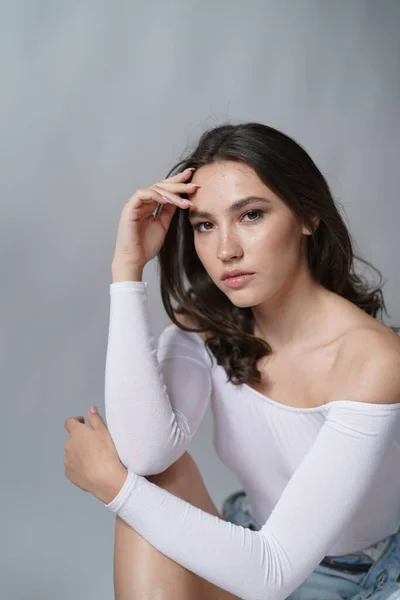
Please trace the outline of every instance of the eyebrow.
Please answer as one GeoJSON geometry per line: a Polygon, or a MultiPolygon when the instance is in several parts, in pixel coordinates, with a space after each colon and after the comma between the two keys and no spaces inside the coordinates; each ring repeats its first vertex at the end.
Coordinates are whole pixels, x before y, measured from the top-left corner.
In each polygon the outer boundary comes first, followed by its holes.
{"type": "MultiPolygon", "coordinates": [[[[243,208],[249,204],[256,203],[271,203],[271,200],[262,197],[254,196],[249,196],[237,200],[225,210],[225,214],[232,214],[237,211],[243,208]]],[[[213,218],[212,213],[202,210],[196,210],[190,211],[189,207],[189,219],[202,218],[209,219],[213,218]]]]}

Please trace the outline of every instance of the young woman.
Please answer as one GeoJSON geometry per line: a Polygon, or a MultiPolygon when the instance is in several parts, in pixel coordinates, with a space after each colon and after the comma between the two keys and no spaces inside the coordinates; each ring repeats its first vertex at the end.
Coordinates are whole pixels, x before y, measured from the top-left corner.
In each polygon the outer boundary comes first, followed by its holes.
{"type": "Polygon", "coordinates": [[[85,471],[99,474],[99,464],[110,457],[103,475],[83,485],[83,449],[76,452],[75,483],[89,490],[117,515],[114,562],[116,600],[151,599],[279,600],[400,599],[400,341],[395,332],[376,317],[386,309],[380,287],[372,289],[354,272],[354,256],[349,232],[334,202],[326,180],[303,148],[285,134],[260,123],[219,126],[203,134],[195,150],[171,170],[167,178],[146,189],[138,189],[122,210],[113,260],[105,403],[107,425],[91,426],[110,438],[85,471]],[[225,500],[221,515],[210,498],[196,464],[187,451],[210,401],[213,415],[215,448],[223,463],[239,477],[244,488],[225,500]],[[142,278],[145,264],[158,254],[163,304],[172,323],[162,332],[157,347],[149,325],[147,283],[142,278]]]}

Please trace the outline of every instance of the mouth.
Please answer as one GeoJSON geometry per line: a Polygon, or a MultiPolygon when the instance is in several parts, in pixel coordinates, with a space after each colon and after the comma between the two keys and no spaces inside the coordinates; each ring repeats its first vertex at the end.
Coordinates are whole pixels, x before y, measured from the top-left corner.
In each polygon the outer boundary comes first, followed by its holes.
{"type": "Polygon", "coordinates": [[[237,288],[241,287],[245,285],[253,278],[255,274],[253,273],[241,273],[241,274],[229,277],[226,277],[222,279],[223,284],[229,287],[233,288],[237,288]]]}

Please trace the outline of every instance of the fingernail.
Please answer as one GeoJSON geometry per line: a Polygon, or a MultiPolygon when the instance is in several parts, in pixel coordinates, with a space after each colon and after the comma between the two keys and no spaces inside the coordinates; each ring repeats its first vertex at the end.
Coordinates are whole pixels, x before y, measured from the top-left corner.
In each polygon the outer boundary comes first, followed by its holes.
{"type": "Polygon", "coordinates": [[[195,187],[201,187],[201,184],[197,184],[192,183],[188,184],[191,185],[195,187]]]}
{"type": "Polygon", "coordinates": [[[169,203],[174,204],[169,198],[163,195],[161,197],[169,203]]]}
{"type": "Polygon", "coordinates": [[[192,170],[193,171],[197,169],[194,167],[190,167],[192,168],[187,168],[187,170],[192,170]]]}
{"type": "Polygon", "coordinates": [[[90,405],[89,410],[94,413],[97,413],[97,409],[94,405],[90,405]]]}
{"type": "Polygon", "coordinates": [[[186,199],[182,199],[182,203],[186,205],[192,205],[194,204],[190,201],[186,199]]]}

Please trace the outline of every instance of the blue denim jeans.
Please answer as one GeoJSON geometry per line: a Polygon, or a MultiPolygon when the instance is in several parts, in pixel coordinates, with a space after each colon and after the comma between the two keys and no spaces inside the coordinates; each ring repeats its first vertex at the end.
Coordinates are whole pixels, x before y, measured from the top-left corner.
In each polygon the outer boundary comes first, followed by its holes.
{"type": "MultiPolygon", "coordinates": [[[[400,527],[396,533],[361,551],[339,556],[326,556],[309,576],[286,600],[400,600],[400,527]]],[[[261,527],[253,516],[251,507],[244,490],[240,490],[228,496],[224,501],[221,512],[224,519],[235,524],[258,531],[261,527]]]]}

